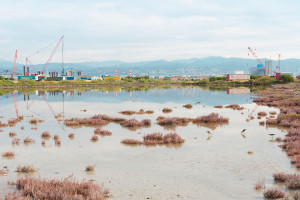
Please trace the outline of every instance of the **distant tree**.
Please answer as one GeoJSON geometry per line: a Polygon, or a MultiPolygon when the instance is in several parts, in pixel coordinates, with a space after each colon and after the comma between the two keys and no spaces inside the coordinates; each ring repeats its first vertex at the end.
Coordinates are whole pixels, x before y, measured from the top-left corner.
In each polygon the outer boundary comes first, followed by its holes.
{"type": "Polygon", "coordinates": [[[279,78],[279,80],[283,83],[287,83],[294,82],[294,78],[290,75],[288,74],[281,74],[279,78]]]}
{"type": "Polygon", "coordinates": [[[254,79],[253,80],[260,78],[259,77],[254,75],[250,75],[250,79],[254,79]]]}

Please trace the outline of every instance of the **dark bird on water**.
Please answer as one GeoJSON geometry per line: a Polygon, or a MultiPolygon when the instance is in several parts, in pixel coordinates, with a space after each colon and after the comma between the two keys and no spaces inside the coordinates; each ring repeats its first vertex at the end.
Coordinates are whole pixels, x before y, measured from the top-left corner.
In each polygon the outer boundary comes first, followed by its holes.
{"type": "Polygon", "coordinates": [[[206,132],[209,134],[211,134],[211,132],[209,131],[206,132]]]}
{"type": "Polygon", "coordinates": [[[245,129],[244,129],[240,132],[243,133],[247,130],[245,129]]]}

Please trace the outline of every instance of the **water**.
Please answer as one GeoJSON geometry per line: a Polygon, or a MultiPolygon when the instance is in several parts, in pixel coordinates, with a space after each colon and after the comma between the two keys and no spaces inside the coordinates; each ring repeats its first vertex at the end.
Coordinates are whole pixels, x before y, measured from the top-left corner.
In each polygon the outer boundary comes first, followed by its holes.
{"type": "MultiPolygon", "coordinates": [[[[285,153],[278,147],[278,143],[270,141],[272,137],[267,133],[275,133],[275,137],[283,137],[285,133],[277,128],[267,128],[258,124],[260,120],[256,119],[246,122],[247,117],[256,106],[251,100],[252,94],[230,94],[233,90],[211,90],[207,88],[192,87],[188,88],[177,87],[173,88],[156,88],[148,90],[134,90],[114,89],[110,91],[103,89],[40,91],[15,91],[18,114],[24,116],[24,120],[13,127],[0,128],[4,131],[0,135],[0,152],[13,151],[17,154],[15,158],[8,160],[1,157],[1,166],[7,166],[10,170],[7,176],[0,177],[1,196],[14,188],[7,185],[7,181],[12,180],[24,175],[14,172],[17,166],[31,164],[39,170],[31,176],[51,178],[61,178],[73,175],[78,179],[94,180],[98,184],[102,183],[109,189],[113,199],[258,199],[262,199],[262,194],[255,191],[252,186],[261,178],[266,178],[266,187],[273,187],[272,173],[281,171],[294,172],[285,153]],[[99,141],[94,143],[89,140],[93,135],[94,127],[83,127],[75,129],[65,126],[53,116],[64,113],[64,118],[81,117],[90,117],[96,114],[104,114],[115,117],[143,119],[151,119],[152,124],[151,128],[145,128],[134,131],[122,128],[119,124],[110,123],[102,129],[112,131],[112,136],[99,137],[99,141]],[[155,119],[159,116],[195,117],[212,113],[216,112],[225,117],[230,117],[230,124],[219,126],[212,130],[208,127],[198,126],[192,123],[184,127],[178,127],[174,130],[167,130],[157,124],[155,119]],[[143,135],[154,132],[160,132],[164,133],[175,132],[185,139],[185,143],[177,147],[158,146],[154,147],[136,146],[127,146],[120,143],[121,139],[130,138],[141,140],[143,135]],[[36,143],[26,146],[21,142],[19,146],[12,146],[9,135],[10,131],[15,131],[18,137],[23,139],[27,136],[34,139],[36,143]],[[62,143],[60,147],[55,146],[53,138],[46,141],[45,148],[41,144],[42,140],[40,136],[43,131],[49,131],[52,136],[56,134],[60,135],[62,143]],[[125,116],[117,113],[126,110],[140,111],[140,109],[153,110],[155,114],[149,115],[141,115],[125,116]],[[239,104],[247,109],[239,111],[226,108],[218,109],[212,106],[217,105],[227,105],[230,104],[239,104]],[[46,121],[33,126],[28,122],[32,117],[46,121]],[[85,166],[96,164],[95,172],[89,173],[85,172],[85,166]],[[166,106],[174,111],[168,114],[161,113],[166,106]],[[193,109],[186,109],[181,106],[188,103],[193,104],[193,109]],[[68,133],[75,133],[75,140],[68,139],[68,133]],[[240,131],[245,128],[247,129],[243,138],[240,131]],[[252,155],[248,155],[248,151],[253,151],[252,155]],[[213,134],[206,134],[209,129],[213,134]]],[[[0,96],[0,115],[5,117],[0,120],[3,122],[16,117],[16,112],[12,92],[0,96]]],[[[277,109],[259,106],[252,114],[256,117],[257,111],[278,111],[277,109]]],[[[238,89],[232,93],[241,93],[238,89]]]]}

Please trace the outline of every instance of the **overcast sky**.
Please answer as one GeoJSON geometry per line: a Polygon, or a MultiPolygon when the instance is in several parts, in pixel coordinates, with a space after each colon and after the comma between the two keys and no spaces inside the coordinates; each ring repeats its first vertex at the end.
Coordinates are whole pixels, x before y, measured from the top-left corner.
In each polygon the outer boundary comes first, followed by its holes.
{"type": "MultiPolygon", "coordinates": [[[[19,53],[18,62],[23,64],[26,57],[46,46],[53,44],[40,55],[30,57],[34,63],[44,63],[57,42],[64,33],[65,61],[72,62],[116,60],[127,61],[141,61],[162,59],[171,60],[197,57],[216,56],[253,58],[248,56],[247,46],[253,47],[260,57],[269,57],[276,58],[276,54],[281,53],[283,58],[300,58],[300,1],[292,0],[285,1],[281,0],[146,0],[51,0],[47,1],[35,0],[0,0],[0,59],[12,61],[14,56],[14,52],[17,48],[19,53]]],[[[54,61],[58,61],[61,56],[61,48],[55,56],[54,61]]]]}

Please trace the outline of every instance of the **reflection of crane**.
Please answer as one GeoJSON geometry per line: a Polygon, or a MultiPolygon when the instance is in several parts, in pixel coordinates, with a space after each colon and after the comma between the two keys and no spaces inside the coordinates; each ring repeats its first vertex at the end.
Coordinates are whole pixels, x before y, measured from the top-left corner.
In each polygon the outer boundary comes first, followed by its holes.
{"type": "MultiPolygon", "coordinates": [[[[52,107],[49,103],[46,97],[42,94],[41,95],[46,103],[49,109],[53,115],[55,119],[55,117],[56,115],[52,107]]],[[[36,99],[39,95],[36,95],[36,96],[29,106],[28,105],[28,109],[27,107],[28,111],[36,99]]],[[[58,123],[60,127],[64,130],[65,130],[63,126],[61,125],[60,121],[57,120],[58,123]]]]}
{"type": "Polygon", "coordinates": [[[269,74],[268,70],[258,57],[253,50],[249,47],[248,48],[248,49],[251,53],[253,56],[257,61],[263,68],[267,76],[269,74]]]}
{"type": "Polygon", "coordinates": [[[12,73],[11,77],[14,78],[15,71],[17,56],[17,51],[16,49],[14,60],[13,66],[12,73]]]}
{"type": "Polygon", "coordinates": [[[14,104],[17,117],[18,118],[19,118],[17,104],[16,102],[15,91],[12,92],[14,104]]]}

